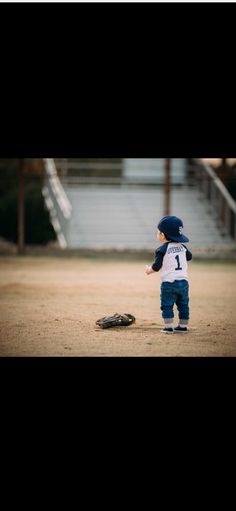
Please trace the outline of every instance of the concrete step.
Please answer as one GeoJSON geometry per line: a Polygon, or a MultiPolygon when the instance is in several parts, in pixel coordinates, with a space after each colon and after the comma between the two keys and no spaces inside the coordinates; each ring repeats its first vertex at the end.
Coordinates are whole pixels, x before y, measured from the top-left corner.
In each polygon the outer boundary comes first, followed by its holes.
{"type": "MultiPolygon", "coordinates": [[[[69,248],[111,248],[122,249],[126,248],[145,249],[154,249],[160,244],[156,239],[156,230],[158,221],[163,215],[163,190],[159,188],[139,188],[126,187],[87,186],[73,187],[67,186],[65,190],[72,205],[72,216],[68,231],[69,248]]],[[[171,213],[182,218],[184,225],[184,233],[190,238],[189,249],[222,249],[226,246],[231,248],[236,246],[229,237],[222,237],[207,209],[207,205],[203,201],[196,189],[185,187],[181,188],[173,187],[171,197],[171,213]]]]}

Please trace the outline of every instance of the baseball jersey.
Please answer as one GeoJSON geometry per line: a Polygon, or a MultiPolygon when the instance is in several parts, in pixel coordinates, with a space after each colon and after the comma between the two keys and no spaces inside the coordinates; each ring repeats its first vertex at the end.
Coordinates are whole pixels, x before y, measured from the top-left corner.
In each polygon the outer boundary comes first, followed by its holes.
{"type": "Polygon", "coordinates": [[[176,280],[188,280],[187,267],[187,261],[192,259],[192,255],[185,245],[181,243],[173,242],[166,242],[160,247],[156,250],[155,255],[155,259],[152,265],[153,271],[160,271],[161,282],[173,282],[176,280]]]}

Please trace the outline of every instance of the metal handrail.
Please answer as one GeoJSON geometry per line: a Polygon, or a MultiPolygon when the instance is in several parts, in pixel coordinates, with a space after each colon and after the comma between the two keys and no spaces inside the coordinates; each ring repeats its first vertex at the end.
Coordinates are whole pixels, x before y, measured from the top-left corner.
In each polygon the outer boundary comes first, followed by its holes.
{"type": "Polygon", "coordinates": [[[72,170],[79,170],[83,171],[92,170],[102,170],[106,171],[115,170],[121,170],[122,168],[122,164],[120,163],[108,162],[76,162],[72,161],[65,163],[63,160],[62,162],[58,161],[57,166],[58,169],[63,169],[66,167],[71,169],[72,170]]]}
{"type": "Polygon", "coordinates": [[[213,169],[208,165],[202,162],[199,168],[203,170],[198,174],[199,178],[198,182],[199,188],[205,199],[207,199],[211,213],[215,219],[216,223],[223,235],[229,235],[236,242],[236,201],[232,197],[213,169]]]}
{"type": "Polygon", "coordinates": [[[45,182],[42,191],[46,206],[49,212],[51,222],[55,231],[59,243],[61,248],[66,248],[68,245],[68,231],[70,219],[71,217],[72,207],[58,176],[54,160],[50,158],[43,159],[45,174],[45,182]]]}

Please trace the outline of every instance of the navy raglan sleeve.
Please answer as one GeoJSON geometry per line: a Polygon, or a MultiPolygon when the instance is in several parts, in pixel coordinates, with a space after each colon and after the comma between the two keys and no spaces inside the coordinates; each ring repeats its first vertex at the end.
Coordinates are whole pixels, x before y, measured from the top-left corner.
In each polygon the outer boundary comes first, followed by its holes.
{"type": "Polygon", "coordinates": [[[167,249],[168,243],[158,248],[155,252],[155,258],[152,264],[152,269],[157,272],[158,271],[161,269],[163,263],[163,259],[167,249]]]}
{"type": "Polygon", "coordinates": [[[186,257],[187,261],[190,261],[192,258],[192,254],[185,245],[183,245],[186,249],[186,257]]]}

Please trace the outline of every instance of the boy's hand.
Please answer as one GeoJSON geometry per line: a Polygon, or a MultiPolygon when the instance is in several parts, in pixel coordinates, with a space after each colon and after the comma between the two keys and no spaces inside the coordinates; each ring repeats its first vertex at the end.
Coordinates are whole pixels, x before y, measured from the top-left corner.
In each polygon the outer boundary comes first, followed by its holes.
{"type": "Polygon", "coordinates": [[[151,266],[146,265],[146,268],[145,273],[148,275],[152,273],[154,273],[154,271],[151,266]]]}

